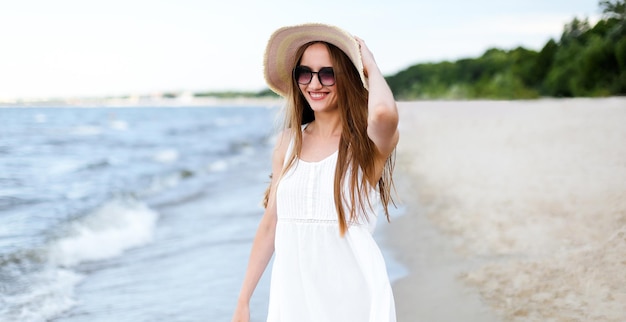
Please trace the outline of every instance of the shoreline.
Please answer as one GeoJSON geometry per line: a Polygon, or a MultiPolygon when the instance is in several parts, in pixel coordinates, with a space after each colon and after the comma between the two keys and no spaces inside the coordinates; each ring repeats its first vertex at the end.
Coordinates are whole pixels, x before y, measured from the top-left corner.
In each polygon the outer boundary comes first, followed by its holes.
{"type": "MultiPolygon", "coordinates": [[[[408,179],[401,179],[396,182],[398,193],[404,196],[400,201],[405,207],[405,214],[392,220],[390,226],[383,229],[386,238],[383,242],[383,246],[390,249],[391,256],[403,266],[407,273],[399,279],[391,280],[396,306],[397,318],[399,322],[422,321],[433,321],[496,322],[500,321],[486,304],[482,300],[478,294],[458,279],[459,274],[479,266],[480,261],[463,258],[454,252],[451,242],[426,216],[425,211],[416,201],[404,202],[415,193],[415,187],[411,187],[408,179]]],[[[398,169],[398,174],[405,174],[404,170],[398,169]]]]}
{"type": "MultiPolygon", "coordinates": [[[[392,218],[391,223],[383,227],[382,232],[384,238],[381,242],[383,247],[388,249],[393,259],[402,265],[406,273],[401,277],[392,281],[398,322],[422,321],[437,322],[457,321],[472,322],[497,322],[501,321],[483,301],[478,293],[462,283],[458,276],[464,272],[480,265],[481,260],[464,258],[455,252],[451,236],[446,236],[428,217],[428,208],[418,200],[420,179],[411,173],[411,168],[416,156],[410,147],[411,140],[406,139],[412,135],[412,128],[401,125],[394,180],[397,193],[397,206],[403,208],[402,215],[392,218]]],[[[411,124],[407,119],[408,110],[419,102],[399,102],[401,122],[411,124]]]]}

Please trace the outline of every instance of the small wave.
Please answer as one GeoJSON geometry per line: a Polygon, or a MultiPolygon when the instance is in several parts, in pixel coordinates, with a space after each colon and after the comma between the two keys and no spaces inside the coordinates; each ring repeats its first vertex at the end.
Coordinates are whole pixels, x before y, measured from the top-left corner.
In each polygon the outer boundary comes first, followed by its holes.
{"type": "Polygon", "coordinates": [[[178,150],[174,149],[165,149],[157,152],[153,157],[154,160],[159,162],[166,163],[171,163],[177,161],[179,158],[179,154],[178,150]]]}
{"type": "Polygon", "coordinates": [[[109,127],[112,129],[120,131],[124,131],[128,129],[128,124],[126,121],[118,120],[112,120],[111,122],[110,120],[109,127]]]}
{"type": "Polygon", "coordinates": [[[184,128],[174,128],[167,131],[167,135],[176,136],[183,136],[200,135],[200,134],[208,132],[214,129],[214,126],[211,124],[198,124],[200,125],[186,127],[184,128]]]}
{"type": "Polygon", "coordinates": [[[106,167],[110,165],[109,161],[107,160],[101,160],[94,162],[90,163],[85,166],[85,169],[96,169],[106,167]]]}
{"type": "Polygon", "coordinates": [[[217,161],[210,163],[207,168],[208,168],[209,171],[214,172],[222,172],[228,169],[229,165],[227,161],[225,160],[217,160],[217,161]]]}
{"type": "Polygon", "coordinates": [[[102,133],[102,129],[101,128],[97,126],[93,126],[83,125],[84,126],[79,126],[74,128],[72,132],[72,134],[76,135],[85,136],[89,136],[98,135],[102,133]]]}
{"type": "Polygon", "coordinates": [[[230,151],[234,152],[232,153],[237,153],[251,148],[252,144],[252,142],[244,141],[232,141],[230,145],[230,151]]]}
{"type": "Polygon", "coordinates": [[[69,309],[75,305],[74,294],[75,287],[85,276],[66,269],[56,268],[48,268],[29,275],[28,287],[26,292],[20,292],[13,294],[7,294],[0,296],[0,318],[4,321],[44,321],[69,309]]]}
{"type": "Polygon", "coordinates": [[[214,119],[214,124],[219,127],[227,127],[236,125],[243,124],[245,123],[245,119],[241,117],[229,117],[231,118],[223,117],[218,117],[214,119]]]}
{"type": "Polygon", "coordinates": [[[72,224],[69,230],[69,234],[53,243],[50,250],[51,262],[64,267],[72,267],[82,262],[100,260],[118,256],[128,249],[151,242],[158,215],[144,204],[134,200],[114,200],[105,204],[91,214],[72,224]]]}
{"type": "Polygon", "coordinates": [[[79,182],[75,182],[70,185],[60,193],[67,199],[70,200],[75,200],[87,198],[94,195],[91,194],[94,190],[95,186],[93,182],[83,181],[79,182]]]}
{"type": "Polygon", "coordinates": [[[33,117],[36,123],[46,123],[47,121],[47,116],[45,114],[41,113],[38,113],[33,116],[33,117]]]}
{"type": "Polygon", "coordinates": [[[49,163],[46,172],[49,176],[53,176],[62,175],[73,172],[79,170],[85,166],[84,162],[82,160],[66,159],[62,159],[58,158],[53,162],[49,163]]]}
{"type": "Polygon", "coordinates": [[[176,186],[180,183],[181,179],[184,178],[182,172],[180,173],[177,172],[175,173],[162,176],[159,176],[152,178],[149,187],[145,190],[138,194],[141,196],[147,196],[155,194],[176,186]]]}
{"type": "Polygon", "coordinates": [[[44,142],[45,144],[56,148],[57,147],[65,146],[73,144],[76,141],[70,139],[64,138],[50,137],[44,142]]]}

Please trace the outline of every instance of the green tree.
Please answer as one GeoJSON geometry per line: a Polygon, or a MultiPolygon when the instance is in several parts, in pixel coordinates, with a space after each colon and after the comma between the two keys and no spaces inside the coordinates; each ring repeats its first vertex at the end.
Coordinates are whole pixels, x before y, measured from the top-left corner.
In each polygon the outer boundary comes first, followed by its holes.
{"type": "Polygon", "coordinates": [[[552,67],[555,56],[558,49],[558,44],[552,39],[550,39],[538,54],[534,62],[532,69],[534,87],[543,95],[549,94],[544,87],[544,83],[547,76],[549,72],[552,67]]]}
{"type": "Polygon", "coordinates": [[[608,95],[612,92],[612,88],[617,76],[618,64],[614,54],[615,51],[613,43],[596,35],[591,36],[588,43],[580,53],[580,58],[576,66],[576,75],[573,80],[572,89],[575,96],[604,96],[608,95]]]}
{"type": "Polygon", "coordinates": [[[577,19],[579,18],[573,18],[572,22],[568,23],[564,26],[564,30],[561,37],[561,45],[567,45],[574,41],[576,41],[584,43],[586,34],[591,28],[589,24],[588,19],[582,20],[577,19]]]}
{"type": "Polygon", "coordinates": [[[617,19],[622,21],[626,19],[626,1],[612,0],[601,0],[599,3],[604,16],[607,19],[617,19]]]}

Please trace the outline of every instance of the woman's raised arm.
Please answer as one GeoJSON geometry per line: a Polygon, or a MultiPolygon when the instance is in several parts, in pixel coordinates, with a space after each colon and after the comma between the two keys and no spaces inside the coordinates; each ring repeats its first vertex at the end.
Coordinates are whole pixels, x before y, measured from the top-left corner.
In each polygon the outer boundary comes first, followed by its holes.
{"type": "Polygon", "coordinates": [[[368,126],[367,133],[376,146],[382,157],[387,158],[392,152],[397,144],[399,139],[398,126],[399,118],[396,103],[393,94],[379,68],[371,52],[362,39],[355,37],[360,46],[363,65],[365,74],[368,78],[369,95],[368,100],[368,126]]]}

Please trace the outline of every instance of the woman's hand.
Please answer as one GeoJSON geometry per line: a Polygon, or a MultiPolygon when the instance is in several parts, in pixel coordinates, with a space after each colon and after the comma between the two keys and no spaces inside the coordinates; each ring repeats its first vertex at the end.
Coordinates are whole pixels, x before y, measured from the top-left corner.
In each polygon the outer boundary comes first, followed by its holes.
{"type": "Polygon", "coordinates": [[[361,57],[364,68],[364,73],[367,78],[368,76],[368,71],[374,68],[377,68],[377,66],[373,55],[365,43],[361,38],[355,36],[355,38],[359,46],[361,53],[361,57]]]}
{"type": "Polygon", "coordinates": [[[233,315],[232,322],[249,322],[250,320],[250,314],[249,305],[247,304],[238,303],[238,304],[233,315]]]}

